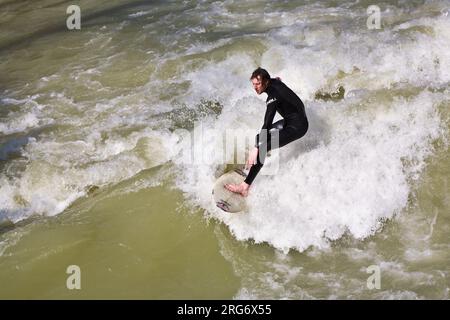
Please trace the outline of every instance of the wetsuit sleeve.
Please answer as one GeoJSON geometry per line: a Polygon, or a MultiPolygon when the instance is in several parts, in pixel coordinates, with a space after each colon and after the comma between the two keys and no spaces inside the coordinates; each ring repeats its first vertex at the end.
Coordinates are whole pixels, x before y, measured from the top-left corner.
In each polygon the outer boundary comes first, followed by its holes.
{"type": "Polygon", "coordinates": [[[265,135],[267,138],[267,132],[271,127],[277,108],[279,101],[275,98],[267,105],[266,112],[264,118],[264,122],[262,127],[260,133],[256,135],[255,142],[255,147],[259,147],[264,141],[259,141],[259,137],[260,137],[263,130],[267,130],[265,135]]]}

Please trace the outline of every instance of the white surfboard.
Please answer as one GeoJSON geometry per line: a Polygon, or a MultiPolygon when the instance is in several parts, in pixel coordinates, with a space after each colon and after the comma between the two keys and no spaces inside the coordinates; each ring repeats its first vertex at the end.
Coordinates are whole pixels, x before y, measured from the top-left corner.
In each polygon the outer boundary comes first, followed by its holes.
{"type": "Polygon", "coordinates": [[[231,192],[225,188],[225,184],[239,184],[246,179],[246,175],[243,171],[239,169],[234,170],[226,173],[219,177],[215,183],[213,189],[213,197],[217,207],[227,212],[234,213],[244,211],[247,209],[246,202],[246,198],[236,193],[231,192]]]}

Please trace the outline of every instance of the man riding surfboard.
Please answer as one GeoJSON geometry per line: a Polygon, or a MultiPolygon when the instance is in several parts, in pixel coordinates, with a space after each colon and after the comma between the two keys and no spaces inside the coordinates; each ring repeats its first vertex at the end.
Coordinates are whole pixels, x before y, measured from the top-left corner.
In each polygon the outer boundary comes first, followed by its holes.
{"type": "Polygon", "coordinates": [[[256,135],[256,141],[255,146],[250,153],[246,163],[246,168],[250,170],[245,180],[239,184],[226,184],[224,187],[233,192],[238,193],[245,197],[248,195],[250,186],[262,167],[267,153],[274,148],[280,148],[287,144],[304,136],[308,129],[308,121],[306,116],[304,104],[299,97],[278,78],[270,78],[268,71],[262,68],[257,68],[252,74],[250,79],[257,94],[267,93],[266,108],[263,125],[259,134],[256,135]],[[270,130],[273,129],[278,130],[278,145],[272,145],[270,130]],[[276,111],[280,114],[283,119],[272,124],[276,111]]]}

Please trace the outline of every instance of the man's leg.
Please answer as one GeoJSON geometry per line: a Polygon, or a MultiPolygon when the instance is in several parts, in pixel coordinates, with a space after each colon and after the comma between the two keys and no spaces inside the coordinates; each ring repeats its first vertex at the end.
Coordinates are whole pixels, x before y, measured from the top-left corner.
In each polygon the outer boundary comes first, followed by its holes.
{"type": "MultiPolygon", "coordinates": [[[[249,173],[246,178],[245,181],[238,185],[225,185],[225,188],[233,192],[239,193],[244,196],[248,196],[248,191],[251,184],[259,172],[263,165],[267,152],[275,148],[280,148],[287,144],[300,138],[304,136],[308,129],[308,122],[305,122],[303,125],[297,128],[292,127],[288,127],[284,128],[279,131],[279,138],[278,145],[271,146],[271,137],[269,132],[266,142],[263,146],[260,146],[260,151],[257,158],[257,163],[252,166],[249,173]]],[[[272,125],[272,127],[284,125],[283,119],[272,125]]]]}
{"type": "Polygon", "coordinates": [[[291,127],[287,127],[279,130],[278,141],[278,145],[272,145],[271,137],[270,132],[266,143],[260,146],[258,155],[257,159],[257,163],[252,166],[244,182],[250,185],[253,181],[261,169],[264,164],[265,159],[268,152],[276,148],[280,148],[291,142],[296,140],[302,137],[304,133],[303,134],[297,130],[291,127]]]}
{"type": "MultiPolygon", "coordinates": [[[[257,159],[257,163],[253,165],[250,169],[249,173],[245,181],[249,185],[250,185],[262,167],[267,154],[270,150],[272,137],[270,133],[277,129],[280,133],[283,128],[285,124],[285,120],[281,119],[271,125],[270,129],[267,135],[266,143],[265,143],[260,146],[257,159]]],[[[265,137],[260,137],[258,135],[257,139],[262,139],[265,137]]]]}

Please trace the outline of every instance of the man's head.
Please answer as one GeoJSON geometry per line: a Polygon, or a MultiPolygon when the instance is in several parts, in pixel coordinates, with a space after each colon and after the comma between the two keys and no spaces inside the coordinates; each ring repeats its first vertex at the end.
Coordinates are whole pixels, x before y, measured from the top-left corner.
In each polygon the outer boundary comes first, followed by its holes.
{"type": "Polygon", "coordinates": [[[258,95],[265,91],[269,83],[270,77],[269,73],[264,69],[260,67],[258,67],[252,74],[250,79],[252,82],[253,87],[258,95]]]}

